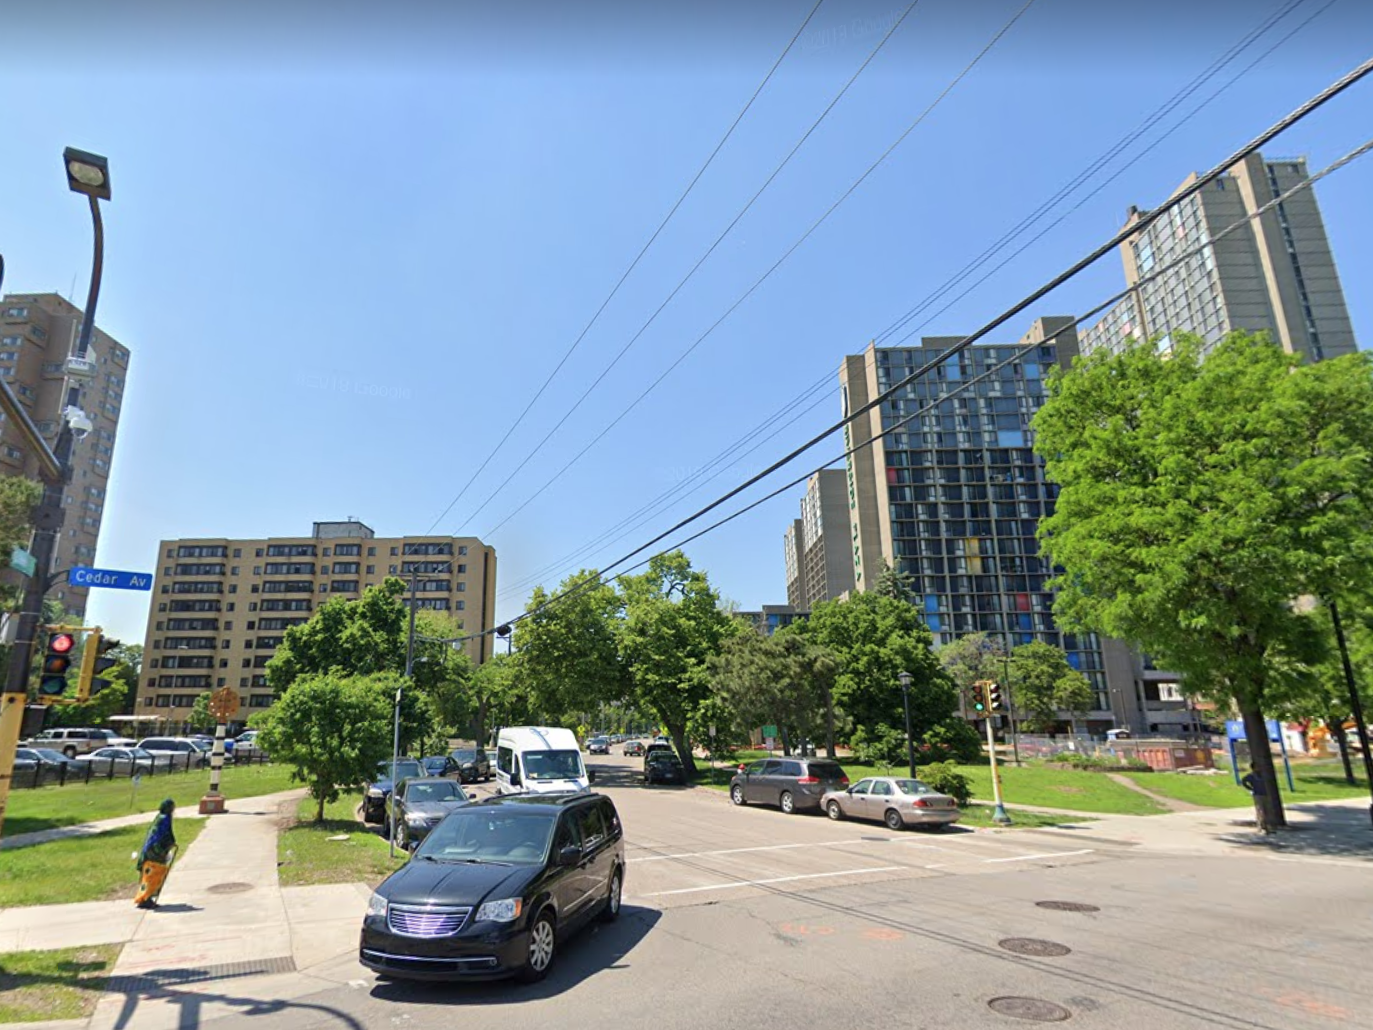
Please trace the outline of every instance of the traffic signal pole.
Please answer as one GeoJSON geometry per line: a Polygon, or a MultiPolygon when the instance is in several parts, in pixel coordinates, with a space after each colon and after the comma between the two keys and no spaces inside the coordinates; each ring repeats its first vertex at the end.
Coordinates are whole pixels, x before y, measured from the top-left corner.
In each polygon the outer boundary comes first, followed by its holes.
{"type": "Polygon", "coordinates": [[[996,748],[991,715],[989,713],[985,721],[986,725],[987,742],[994,796],[995,806],[993,814],[993,822],[999,825],[1010,825],[1012,821],[1007,813],[1003,803],[1001,783],[996,754],[996,748]]]}

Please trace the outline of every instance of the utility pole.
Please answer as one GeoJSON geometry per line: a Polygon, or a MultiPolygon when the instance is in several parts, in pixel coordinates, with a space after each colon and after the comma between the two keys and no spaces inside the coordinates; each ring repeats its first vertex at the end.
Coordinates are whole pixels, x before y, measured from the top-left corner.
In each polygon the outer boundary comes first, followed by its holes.
{"type": "Polygon", "coordinates": [[[409,625],[408,629],[404,683],[397,688],[394,707],[393,750],[393,761],[390,773],[391,784],[389,828],[389,850],[391,859],[395,859],[395,840],[397,831],[396,812],[396,770],[399,758],[401,704],[403,692],[406,686],[413,686],[413,672],[416,614],[417,570],[412,563],[409,604],[409,625]]]}
{"type": "MultiPolygon", "coordinates": [[[[63,495],[71,477],[71,459],[75,440],[87,436],[93,427],[89,418],[79,407],[82,383],[94,377],[96,366],[87,356],[93,330],[103,264],[103,227],[98,200],[111,198],[107,160],[100,156],[69,148],[63,154],[70,189],[88,196],[94,227],[94,258],[87,302],[77,343],[64,365],[66,397],[56,444],[51,450],[7,383],[0,379],[0,408],[37,458],[44,494],[33,515],[34,534],[30,551],[34,560],[34,573],[27,578],[0,706],[0,833],[11,786],[15,753],[21,733],[33,646],[46,591],[53,581],[49,576],[58,535],[64,522],[63,495]]],[[[3,263],[0,259],[0,284],[3,279],[3,263]]]]}
{"type": "MultiPolygon", "coordinates": [[[[1355,723],[1370,793],[1373,794],[1373,756],[1370,752],[1369,738],[1360,696],[1358,692],[1337,603],[1332,596],[1329,604],[1333,627],[1341,657],[1343,669],[1350,700],[1351,710],[1355,723]]],[[[1373,802],[1370,802],[1370,820],[1373,821],[1373,802]]],[[[1344,732],[1342,724],[1336,729],[1342,736],[1344,732]]]]}

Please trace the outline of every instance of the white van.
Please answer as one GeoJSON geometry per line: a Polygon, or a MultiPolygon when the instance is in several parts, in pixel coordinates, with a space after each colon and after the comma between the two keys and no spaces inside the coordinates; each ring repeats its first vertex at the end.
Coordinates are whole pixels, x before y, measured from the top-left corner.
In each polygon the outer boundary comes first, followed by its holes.
{"type": "Polygon", "coordinates": [[[500,730],[497,743],[496,766],[497,794],[542,793],[562,793],[588,791],[592,777],[585,766],[577,739],[572,731],[564,728],[532,727],[508,727],[500,730]]]}

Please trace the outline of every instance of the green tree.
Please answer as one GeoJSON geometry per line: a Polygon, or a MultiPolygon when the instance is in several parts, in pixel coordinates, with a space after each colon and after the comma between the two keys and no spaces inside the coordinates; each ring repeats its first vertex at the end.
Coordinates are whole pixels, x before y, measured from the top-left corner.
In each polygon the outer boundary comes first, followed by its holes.
{"type": "Polygon", "coordinates": [[[392,699],[399,682],[395,674],[383,673],[357,678],[328,673],[301,675],[269,710],[253,719],[261,728],[261,744],[276,760],[292,766],[292,779],[304,784],[317,804],[316,821],[323,820],[325,805],[338,799],[342,790],[352,788],[370,779],[378,764],[391,756],[392,699]]]}
{"type": "Polygon", "coordinates": [[[858,727],[865,728],[870,736],[879,726],[904,727],[903,703],[898,674],[904,670],[913,676],[910,698],[912,734],[916,740],[949,718],[957,708],[957,691],[940,664],[932,648],[933,637],[915,608],[906,602],[874,593],[861,593],[844,600],[818,603],[807,620],[792,625],[791,632],[827,649],[839,663],[833,694],[835,704],[858,727]]]}
{"type": "Polygon", "coordinates": [[[1011,699],[1014,704],[1016,717],[1030,730],[1049,731],[1058,724],[1060,712],[1067,712],[1071,720],[1088,711],[1095,703],[1095,696],[1087,677],[1072,667],[1062,649],[1042,641],[1035,641],[1013,648],[1010,660],[1011,699]]]}
{"type": "Polygon", "coordinates": [[[884,558],[877,578],[871,592],[877,595],[910,604],[915,602],[914,576],[890,564],[884,558]]]}
{"type": "Polygon", "coordinates": [[[473,672],[470,660],[459,644],[443,643],[463,635],[459,623],[447,613],[421,608],[416,613],[416,639],[413,672],[416,687],[427,696],[432,712],[432,741],[442,737],[446,748],[447,736],[465,726],[472,715],[471,677],[473,672]]]}
{"type": "Polygon", "coordinates": [[[721,652],[709,660],[712,684],[734,716],[750,728],[768,724],[778,725],[786,755],[801,740],[826,735],[830,757],[834,756],[832,691],[839,664],[828,650],[811,643],[796,634],[782,632],[766,637],[750,627],[723,641],[721,652]]]}
{"type": "Polygon", "coordinates": [[[480,747],[490,740],[490,732],[501,725],[514,724],[510,721],[515,703],[515,661],[513,655],[496,654],[473,670],[468,684],[471,698],[472,726],[473,739],[480,747]]]}
{"type": "Polygon", "coordinates": [[[213,731],[217,723],[215,717],[211,714],[209,706],[211,698],[211,691],[205,691],[196,697],[187,721],[192,729],[203,733],[213,731]]]}
{"type": "Polygon", "coordinates": [[[1004,642],[982,631],[965,635],[939,647],[936,652],[941,665],[959,690],[961,710],[966,717],[966,700],[970,695],[974,684],[979,681],[1003,679],[1006,666],[1004,642]]]}
{"type": "Polygon", "coordinates": [[[597,571],[583,570],[563,581],[556,595],[550,597],[541,586],[534,589],[528,606],[529,615],[514,625],[515,687],[526,696],[531,707],[552,722],[570,722],[605,702],[622,698],[628,687],[615,633],[623,605],[612,584],[597,582],[597,571]]]}
{"type": "Polygon", "coordinates": [[[694,569],[681,550],[652,558],[644,574],[620,577],[624,616],[617,633],[620,658],[634,703],[655,713],[668,731],[689,777],[694,776],[695,764],[687,733],[689,719],[710,692],[708,664],[726,637],[738,632],[733,619],[719,607],[718,594],[710,587],[706,573],[694,569]]]}
{"type": "MultiPolygon", "coordinates": [[[[0,553],[6,562],[15,547],[27,546],[32,530],[31,523],[33,511],[42,498],[43,489],[40,484],[24,477],[15,475],[0,476],[0,553]]],[[[22,585],[0,589],[0,601],[7,612],[16,610],[22,601],[22,585]]]]}
{"type": "Polygon", "coordinates": [[[389,576],[381,585],[368,588],[360,599],[353,601],[340,597],[333,597],[318,608],[307,623],[286,628],[282,643],[266,666],[267,681],[279,698],[301,676],[336,672],[344,676],[363,675],[388,671],[403,671],[408,630],[408,610],[403,600],[406,587],[404,580],[389,576]]]}
{"type": "MultiPolygon", "coordinates": [[[[1309,634],[1292,602],[1298,595],[1342,596],[1367,566],[1373,546],[1367,521],[1373,494],[1373,382],[1366,352],[1303,366],[1264,337],[1235,333],[1221,341],[1203,362],[1199,340],[1178,335],[1166,357],[1150,345],[1136,343],[1113,355],[1100,350],[1050,378],[1049,398],[1035,418],[1036,446],[1060,491],[1055,510],[1038,529],[1046,556],[1063,571],[1050,584],[1057,592],[1055,610],[1062,624],[1127,639],[1187,677],[1188,689],[1239,709],[1250,741],[1266,741],[1264,714],[1277,669],[1311,659],[1309,634]]],[[[1251,749],[1256,773],[1264,783],[1264,819],[1274,827],[1285,823],[1270,751],[1260,745],[1251,749]]]]}

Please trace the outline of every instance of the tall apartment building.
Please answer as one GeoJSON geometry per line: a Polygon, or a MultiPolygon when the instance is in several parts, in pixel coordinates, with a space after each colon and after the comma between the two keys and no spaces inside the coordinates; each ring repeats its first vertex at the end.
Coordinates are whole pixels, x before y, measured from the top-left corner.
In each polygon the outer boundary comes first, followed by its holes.
{"type": "Polygon", "coordinates": [[[875,348],[844,358],[840,378],[845,417],[928,362],[939,362],[929,374],[846,427],[847,447],[874,441],[849,457],[847,469],[850,558],[857,590],[873,589],[885,562],[910,575],[925,619],[939,646],[979,630],[1015,646],[1036,640],[1063,647],[1071,664],[1089,678],[1098,698],[1086,724],[1091,732],[1132,723],[1136,692],[1128,651],[1118,643],[1061,631],[1053,618],[1049,563],[1040,555],[1036,535],[1039,519],[1052,512],[1057,489],[1045,479],[1043,461],[1032,451],[1031,419],[1045,399],[1044,380],[1053,364],[1069,364],[1079,345],[1072,329],[1042,343],[1073,320],[1057,317],[1040,319],[1018,345],[978,344],[945,359],[945,354],[961,337],[926,337],[917,348],[875,348]],[[1040,346],[985,380],[955,393],[955,389],[1011,356],[1016,348],[1040,341],[1040,346]],[[887,436],[873,439],[932,401],[937,407],[887,436]]]}
{"type": "Polygon", "coordinates": [[[255,709],[270,707],[273,697],[264,671],[288,627],[308,621],[317,606],[340,596],[353,600],[389,576],[409,577],[416,573],[417,607],[451,612],[465,633],[486,632],[463,645],[472,661],[480,664],[492,654],[497,554],[475,537],[434,537],[377,538],[365,524],[350,520],[342,522],[316,522],[311,536],[240,540],[200,538],[161,541],[145,642],[144,665],[134,712],[174,720],[184,719],[200,693],[226,686],[238,689],[245,718],[255,709]]]}
{"type": "Polygon", "coordinates": [[[848,557],[848,504],[845,473],[840,470],[822,470],[809,478],[806,493],[801,501],[801,518],[794,521],[784,535],[784,554],[786,566],[788,603],[794,609],[807,611],[819,602],[840,598],[854,587],[853,570],[848,557]]]}
{"type": "MultiPolygon", "coordinates": [[[[1084,353],[1102,347],[1118,349],[1130,338],[1146,339],[1179,331],[1193,332],[1212,345],[1231,330],[1266,331],[1287,351],[1315,361],[1356,351],[1352,326],[1317,200],[1311,188],[1298,193],[1154,281],[1135,290],[1081,336],[1084,353]]],[[[1307,177],[1305,158],[1266,159],[1255,153],[1231,168],[1226,174],[1120,245],[1128,285],[1135,287],[1143,277],[1199,246],[1307,177]]],[[[1139,222],[1147,212],[1131,207],[1125,226],[1139,222]]],[[[1179,191],[1195,182],[1195,173],[1181,184],[1179,191]]]]}
{"type": "MultiPolygon", "coordinates": [[[[64,494],[65,521],[55,548],[52,572],[95,562],[130,356],[128,349],[97,327],[92,332],[91,347],[96,365],[95,378],[86,382],[80,404],[94,426],[88,437],[73,444],[72,481],[64,494]]],[[[7,294],[0,302],[0,371],[50,447],[54,448],[73,382],[66,377],[64,365],[77,340],[84,312],[57,294],[7,294]]],[[[27,452],[22,437],[0,417],[0,474],[38,477],[36,458],[27,452]]],[[[85,615],[88,590],[60,584],[50,595],[79,618],[85,615]]],[[[6,582],[17,582],[17,573],[5,569],[6,582]]]]}

